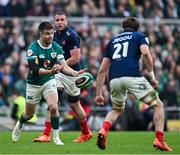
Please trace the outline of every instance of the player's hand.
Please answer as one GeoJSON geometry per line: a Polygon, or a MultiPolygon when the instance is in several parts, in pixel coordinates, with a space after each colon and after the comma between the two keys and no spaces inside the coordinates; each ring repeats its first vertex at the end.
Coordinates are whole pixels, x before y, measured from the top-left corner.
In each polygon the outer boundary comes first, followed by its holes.
{"type": "Polygon", "coordinates": [[[78,70],[78,75],[85,73],[87,70],[87,68],[83,69],[79,71],[78,70]]]}
{"type": "Polygon", "coordinates": [[[73,74],[74,77],[76,77],[80,75],[81,74],[85,73],[87,70],[87,68],[83,69],[79,71],[75,71],[73,74]]]}
{"type": "Polygon", "coordinates": [[[150,83],[153,87],[154,88],[158,88],[158,86],[159,82],[155,79],[151,79],[150,82],[150,83]]]}
{"type": "Polygon", "coordinates": [[[63,66],[59,64],[56,64],[52,67],[51,72],[52,74],[56,74],[59,73],[63,66]]]}
{"type": "Polygon", "coordinates": [[[102,96],[96,96],[95,99],[96,104],[99,105],[104,105],[104,97],[102,96]]]}

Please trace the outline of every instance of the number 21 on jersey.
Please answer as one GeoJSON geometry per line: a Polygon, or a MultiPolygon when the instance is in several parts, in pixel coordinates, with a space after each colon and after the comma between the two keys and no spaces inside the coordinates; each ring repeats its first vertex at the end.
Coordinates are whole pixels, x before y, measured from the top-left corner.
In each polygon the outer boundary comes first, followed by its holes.
{"type": "Polygon", "coordinates": [[[128,50],[129,42],[123,42],[125,43],[120,44],[122,43],[118,43],[114,44],[115,51],[112,57],[112,59],[120,59],[122,57],[127,57],[128,50]]]}

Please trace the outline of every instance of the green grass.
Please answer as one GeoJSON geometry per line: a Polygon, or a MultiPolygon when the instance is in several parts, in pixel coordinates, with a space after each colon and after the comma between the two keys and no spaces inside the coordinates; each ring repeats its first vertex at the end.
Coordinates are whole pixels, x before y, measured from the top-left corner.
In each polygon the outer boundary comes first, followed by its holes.
{"type": "Polygon", "coordinates": [[[180,134],[177,132],[169,132],[165,133],[165,137],[168,142],[173,149],[173,152],[164,152],[156,150],[152,147],[152,143],[154,139],[154,132],[109,132],[108,137],[107,144],[107,148],[104,150],[99,150],[95,144],[96,142],[96,132],[93,133],[93,139],[87,142],[83,143],[73,143],[72,140],[78,136],[80,132],[60,132],[60,136],[62,140],[65,144],[64,146],[57,146],[52,143],[33,143],[31,140],[39,134],[38,132],[22,132],[21,138],[17,143],[12,143],[11,138],[11,132],[4,132],[0,131],[0,154],[171,154],[180,154],[180,134]]]}

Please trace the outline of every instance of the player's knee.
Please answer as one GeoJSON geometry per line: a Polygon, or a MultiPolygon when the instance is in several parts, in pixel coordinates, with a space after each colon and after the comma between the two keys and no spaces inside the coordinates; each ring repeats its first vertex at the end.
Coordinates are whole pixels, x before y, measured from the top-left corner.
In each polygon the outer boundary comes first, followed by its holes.
{"type": "Polygon", "coordinates": [[[79,101],[80,97],[80,95],[76,96],[72,96],[68,95],[68,102],[71,103],[75,103],[79,101]]]}
{"type": "Polygon", "coordinates": [[[57,106],[53,105],[51,105],[50,107],[49,105],[49,110],[52,115],[56,114],[57,112],[57,108],[58,110],[57,106]]]}

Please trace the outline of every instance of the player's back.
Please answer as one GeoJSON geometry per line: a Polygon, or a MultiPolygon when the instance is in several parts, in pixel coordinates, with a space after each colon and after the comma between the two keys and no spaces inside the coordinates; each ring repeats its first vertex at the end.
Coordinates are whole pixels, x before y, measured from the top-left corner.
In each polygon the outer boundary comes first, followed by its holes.
{"type": "Polygon", "coordinates": [[[141,54],[140,49],[140,45],[143,44],[148,44],[148,42],[144,34],[138,32],[134,32],[126,31],[128,32],[123,32],[117,35],[111,39],[107,46],[104,56],[109,58],[110,60],[111,58],[111,63],[109,71],[110,80],[111,79],[124,76],[131,77],[140,77],[141,75],[140,71],[139,70],[139,61],[141,54]]]}

